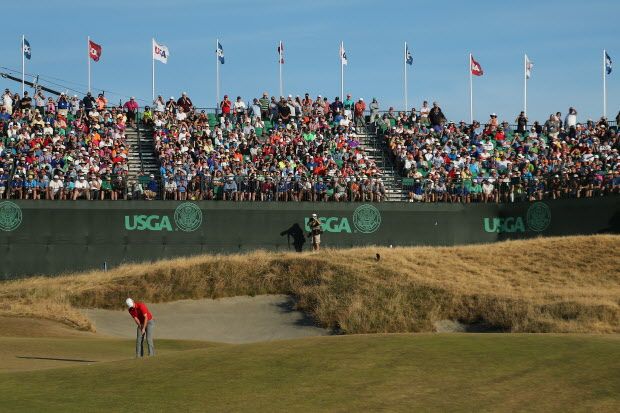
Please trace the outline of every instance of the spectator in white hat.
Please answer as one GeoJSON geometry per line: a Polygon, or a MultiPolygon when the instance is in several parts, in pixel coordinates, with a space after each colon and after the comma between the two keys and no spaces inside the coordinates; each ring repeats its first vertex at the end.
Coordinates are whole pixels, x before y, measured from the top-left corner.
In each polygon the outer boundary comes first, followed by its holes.
{"type": "Polygon", "coordinates": [[[310,236],[312,240],[312,245],[313,251],[319,251],[320,249],[321,237],[322,229],[320,221],[316,213],[312,213],[308,226],[310,229],[310,236]]]}

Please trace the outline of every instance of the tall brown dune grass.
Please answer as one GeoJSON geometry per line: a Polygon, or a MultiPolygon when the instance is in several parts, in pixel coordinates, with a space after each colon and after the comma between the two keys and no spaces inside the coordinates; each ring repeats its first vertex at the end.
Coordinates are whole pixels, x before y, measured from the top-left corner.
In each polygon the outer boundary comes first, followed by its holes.
{"type": "Polygon", "coordinates": [[[460,247],[376,248],[372,247],[343,250],[327,250],[316,254],[276,253],[260,251],[242,255],[207,255],[142,264],[125,265],[107,272],[96,271],[53,278],[40,277],[0,283],[0,315],[30,316],[57,320],[80,329],[93,329],[90,323],[77,308],[121,308],[127,295],[148,302],[281,293],[296,296],[298,308],[312,316],[320,326],[338,328],[347,333],[402,332],[434,331],[434,322],[445,319],[458,320],[465,323],[483,323],[505,331],[518,332],[620,332],[620,236],[598,235],[539,239],[460,247]],[[380,262],[375,259],[375,253],[381,253],[380,262]]]}

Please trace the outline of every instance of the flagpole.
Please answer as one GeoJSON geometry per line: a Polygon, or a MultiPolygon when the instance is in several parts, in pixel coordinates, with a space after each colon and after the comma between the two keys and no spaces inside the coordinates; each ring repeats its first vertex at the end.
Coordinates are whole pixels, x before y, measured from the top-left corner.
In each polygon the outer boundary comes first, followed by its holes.
{"type": "Polygon", "coordinates": [[[282,91],[282,39],[278,44],[278,69],[280,84],[280,96],[284,95],[282,91]]]}
{"type": "Polygon", "coordinates": [[[25,89],[25,55],[24,51],[25,45],[25,35],[22,35],[22,45],[21,49],[22,61],[22,97],[23,97],[25,89]]]}
{"type": "Polygon", "coordinates": [[[341,74],[341,89],[340,100],[342,103],[344,96],[344,65],[343,60],[344,48],[342,40],[341,43],[340,52],[341,74]]]}
{"type": "Polygon", "coordinates": [[[87,40],[87,52],[88,72],[88,92],[91,92],[91,77],[90,50],[90,38],[88,35],[87,40]]]}
{"type": "Polygon", "coordinates": [[[220,90],[219,69],[219,39],[216,39],[216,115],[218,112],[219,105],[220,99],[220,90]]]}
{"type": "Polygon", "coordinates": [[[405,40],[404,47],[405,47],[404,52],[403,64],[404,74],[404,92],[405,112],[409,111],[408,110],[408,95],[407,74],[407,43],[405,40]]]}
{"type": "Polygon", "coordinates": [[[602,66],[603,86],[603,117],[606,117],[606,65],[606,51],[607,50],[603,49],[603,59],[602,66]]]}
{"type": "Polygon", "coordinates": [[[527,65],[527,56],[528,55],[524,54],[524,113],[527,117],[527,65]]]}
{"type": "Polygon", "coordinates": [[[469,56],[468,71],[469,71],[470,91],[470,124],[473,124],[473,90],[472,69],[471,71],[472,63],[472,55],[470,52],[469,56]]]}
{"type": "Polygon", "coordinates": [[[153,37],[152,39],[152,49],[151,53],[152,57],[152,101],[154,104],[155,100],[155,59],[153,54],[155,45],[155,41],[153,37]]]}

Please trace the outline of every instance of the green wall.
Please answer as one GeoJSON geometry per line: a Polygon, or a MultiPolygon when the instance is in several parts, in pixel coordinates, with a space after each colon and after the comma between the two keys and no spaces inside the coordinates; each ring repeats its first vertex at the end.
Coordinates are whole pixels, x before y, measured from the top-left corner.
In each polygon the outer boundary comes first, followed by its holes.
{"type": "Polygon", "coordinates": [[[421,204],[399,203],[365,204],[341,203],[262,203],[147,201],[0,201],[0,241],[1,279],[37,274],[55,274],[95,268],[112,267],[124,262],[149,260],[214,252],[241,252],[260,248],[283,251],[310,248],[304,227],[305,218],[315,211],[325,222],[325,232],[321,238],[325,247],[432,245],[453,245],[542,236],[603,233],[620,233],[619,196],[595,199],[563,200],[516,204],[421,204]]]}

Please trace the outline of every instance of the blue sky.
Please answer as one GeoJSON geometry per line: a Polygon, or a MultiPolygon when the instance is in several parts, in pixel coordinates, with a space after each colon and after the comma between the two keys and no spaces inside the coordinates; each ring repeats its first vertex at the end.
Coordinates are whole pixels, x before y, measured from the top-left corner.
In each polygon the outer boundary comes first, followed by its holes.
{"type": "MultiPolygon", "coordinates": [[[[409,105],[419,107],[423,99],[438,101],[450,120],[469,119],[468,52],[472,52],[484,69],[485,76],[474,79],[474,117],[485,121],[493,111],[502,119],[514,119],[523,106],[523,52],[535,63],[528,89],[528,112],[530,120],[547,118],[550,113],[576,106],[581,120],[602,116],[602,48],[606,48],[615,62],[614,71],[607,79],[608,117],[614,118],[620,109],[620,2],[615,0],[582,2],[577,0],[501,1],[349,1],[217,1],[173,0],[84,2],[76,1],[36,1],[25,9],[22,3],[5,4],[0,66],[21,70],[20,43],[22,32],[32,46],[32,57],[25,70],[85,92],[87,80],[86,36],[104,46],[102,60],[92,64],[92,81],[94,92],[103,89],[114,102],[129,95],[151,101],[151,36],[170,48],[169,64],[156,63],[157,93],[170,97],[186,90],[196,105],[212,107],[215,102],[215,39],[220,37],[227,63],[221,67],[222,94],[241,95],[246,101],[265,92],[278,94],[277,41],[285,41],[284,93],[336,96],[340,93],[339,41],[343,39],[350,63],[345,69],[345,91],[366,99],[377,97],[383,107],[403,108],[403,41],[408,41],[415,63],[409,70],[409,105]]],[[[2,87],[20,88],[17,83],[1,79],[2,87]]]]}

